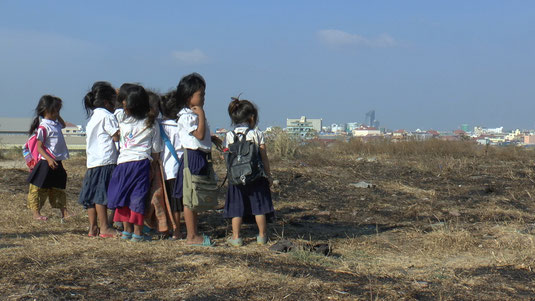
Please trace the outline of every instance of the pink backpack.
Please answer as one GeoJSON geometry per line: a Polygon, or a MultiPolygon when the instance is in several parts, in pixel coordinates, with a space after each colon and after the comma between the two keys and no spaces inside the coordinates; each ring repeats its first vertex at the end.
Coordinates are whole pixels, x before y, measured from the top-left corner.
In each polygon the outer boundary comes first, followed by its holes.
{"type": "MultiPolygon", "coordinates": [[[[23,147],[22,152],[26,162],[26,164],[31,171],[39,161],[43,157],[39,153],[37,147],[37,129],[30,137],[23,147]]],[[[37,128],[43,130],[43,147],[49,156],[51,156],[54,160],[55,158],[51,153],[44,145],[44,141],[46,141],[47,131],[42,125],[37,128]]]]}

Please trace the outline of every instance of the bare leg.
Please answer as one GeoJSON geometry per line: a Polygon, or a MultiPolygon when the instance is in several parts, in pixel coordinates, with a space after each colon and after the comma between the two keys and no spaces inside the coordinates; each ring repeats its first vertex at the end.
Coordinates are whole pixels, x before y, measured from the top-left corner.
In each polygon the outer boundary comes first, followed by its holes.
{"type": "MultiPolygon", "coordinates": [[[[134,234],[141,236],[142,234],[143,225],[140,225],[134,224],[134,234]]],[[[130,225],[132,225],[131,223],[130,225]]]]}
{"type": "Polygon", "coordinates": [[[95,208],[88,208],[87,210],[89,222],[89,230],[88,235],[90,236],[94,236],[98,235],[97,217],[97,213],[95,208]]]}
{"type": "Polygon", "coordinates": [[[266,216],[264,215],[256,215],[255,218],[259,231],[259,235],[260,237],[264,237],[266,236],[267,228],[267,223],[266,216]]]}
{"type": "Polygon", "coordinates": [[[127,222],[123,222],[124,231],[131,233],[134,231],[133,226],[132,224],[127,222]]]}
{"type": "Polygon", "coordinates": [[[233,231],[232,239],[238,239],[240,236],[240,231],[242,223],[242,217],[236,217],[232,218],[232,233],[233,231]]]}
{"type": "Polygon", "coordinates": [[[203,243],[203,237],[198,234],[197,223],[197,212],[193,211],[190,209],[186,207],[184,207],[184,218],[186,226],[187,233],[186,242],[188,244],[198,244],[203,243]]]}
{"type": "Polygon", "coordinates": [[[103,205],[96,204],[96,215],[97,215],[100,226],[100,233],[103,234],[110,234],[114,235],[117,234],[115,229],[111,228],[108,222],[107,209],[107,207],[103,205]]]}
{"type": "Polygon", "coordinates": [[[176,226],[173,230],[173,238],[177,239],[181,239],[182,237],[180,229],[180,211],[178,211],[172,213],[172,218],[174,219],[176,226]]]}
{"type": "Polygon", "coordinates": [[[110,226],[114,224],[114,223],[113,219],[114,221],[115,210],[114,209],[110,210],[109,209],[108,221],[108,225],[110,225],[110,226]]]}

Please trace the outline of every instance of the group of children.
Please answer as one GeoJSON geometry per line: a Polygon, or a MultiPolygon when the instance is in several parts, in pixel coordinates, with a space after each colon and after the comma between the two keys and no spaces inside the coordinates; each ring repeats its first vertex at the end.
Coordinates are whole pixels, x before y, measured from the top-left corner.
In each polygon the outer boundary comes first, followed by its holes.
{"type": "MultiPolygon", "coordinates": [[[[212,143],[221,148],[223,142],[216,136],[211,135],[204,109],[206,83],[200,74],[192,73],[182,78],[175,90],[161,96],[146,90],[138,84],[123,84],[118,91],[107,82],[96,82],[84,98],[83,102],[89,118],[86,129],[87,149],[87,169],[78,201],[87,210],[89,221],[88,237],[119,237],[136,242],[150,240],[146,230],[155,229],[168,232],[171,239],[181,239],[180,220],[182,212],[186,227],[186,245],[214,246],[210,238],[198,232],[198,211],[183,204],[184,176],[184,152],[187,156],[187,168],[192,175],[206,175],[211,169],[211,157],[212,143]],[[121,223],[123,230],[120,234],[112,225],[112,221],[121,223]],[[108,217],[108,209],[114,210],[111,221],[108,217]]],[[[234,98],[227,109],[235,130],[226,134],[225,148],[234,141],[234,136],[240,133],[257,147],[262,162],[263,176],[249,183],[239,184],[229,183],[223,213],[224,217],[232,220],[232,237],[227,239],[228,244],[235,246],[244,245],[239,231],[243,222],[255,220],[259,230],[257,244],[267,244],[267,221],[275,214],[270,192],[271,176],[263,133],[257,129],[258,111],[254,104],[248,101],[234,98]]],[[[34,219],[47,220],[39,211],[48,197],[52,207],[61,209],[62,217],[66,216],[66,196],[65,191],[67,175],[61,161],[69,158],[69,153],[61,130],[65,124],[59,113],[62,105],[61,99],[46,94],[39,101],[29,133],[37,137],[37,148],[40,158],[28,177],[29,184],[28,206],[33,212],[34,219]]]]}

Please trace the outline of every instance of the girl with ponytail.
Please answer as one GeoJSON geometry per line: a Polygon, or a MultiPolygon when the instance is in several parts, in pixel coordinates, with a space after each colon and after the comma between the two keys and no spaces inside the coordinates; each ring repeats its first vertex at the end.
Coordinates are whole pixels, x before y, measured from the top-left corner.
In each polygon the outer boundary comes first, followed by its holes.
{"type": "Polygon", "coordinates": [[[78,201],[88,211],[89,225],[88,237],[94,237],[99,236],[103,238],[114,237],[118,234],[108,223],[107,214],[107,206],[108,202],[107,191],[110,180],[117,163],[117,159],[119,154],[114,142],[119,140],[119,125],[116,118],[113,114],[114,106],[117,96],[116,90],[108,82],[100,81],[94,83],[91,89],[82,100],[89,119],[86,128],[86,145],[87,167],[78,201]]]}
{"type": "Polygon", "coordinates": [[[30,127],[29,134],[32,135],[36,132],[37,142],[37,149],[40,155],[40,159],[31,172],[27,180],[29,184],[28,203],[28,208],[32,210],[34,219],[45,221],[49,218],[42,216],[40,212],[47,198],[53,208],[60,209],[62,219],[67,217],[66,204],[66,196],[65,191],[67,176],[65,169],[63,168],[62,161],[69,158],[69,152],[62,131],[65,126],[65,122],[60,115],[60,110],[62,106],[62,100],[57,97],[49,95],[44,95],[40,99],[35,111],[35,117],[30,127]]]}

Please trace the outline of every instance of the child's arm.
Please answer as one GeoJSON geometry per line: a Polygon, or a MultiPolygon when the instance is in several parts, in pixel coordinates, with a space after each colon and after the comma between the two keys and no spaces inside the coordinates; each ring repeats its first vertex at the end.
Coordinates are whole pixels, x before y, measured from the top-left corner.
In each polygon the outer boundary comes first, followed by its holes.
{"type": "Polygon", "coordinates": [[[270,186],[272,185],[273,181],[270,169],[269,161],[265,144],[261,144],[259,147],[261,158],[264,166],[264,170],[268,178],[268,179],[270,186]]]}
{"type": "Polygon", "coordinates": [[[37,144],[36,144],[38,152],[43,158],[45,158],[50,168],[54,169],[53,170],[57,168],[58,165],[56,161],[50,157],[43,147],[43,143],[39,140],[37,140],[37,144]]]}
{"type": "Polygon", "coordinates": [[[120,139],[120,130],[116,130],[118,131],[113,135],[112,134],[112,139],[114,142],[118,142],[120,139]]]}
{"type": "Polygon", "coordinates": [[[198,106],[194,106],[190,108],[194,113],[198,115],[198,122],[197,129],[191,132],[192,135],[199,140],[203,140],[205,135],[205,125],[206,121],[204,109],[202,107],[198,106]]]}
{"type": "Polygon", "coordinates": [[[66,127],[66,124],[62,117],[59,115],[58,116],[58,121],[61,125],[63,129],[64,128],[66,127]]]}

